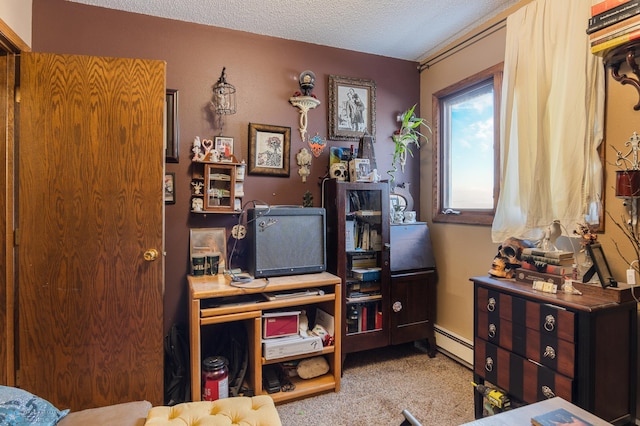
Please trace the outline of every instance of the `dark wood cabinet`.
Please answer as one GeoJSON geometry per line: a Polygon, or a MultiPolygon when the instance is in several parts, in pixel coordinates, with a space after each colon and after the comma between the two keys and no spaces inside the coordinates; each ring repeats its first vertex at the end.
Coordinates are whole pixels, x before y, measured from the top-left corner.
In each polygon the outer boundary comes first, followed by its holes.
{"type": "Polygon", "coordinates": [[[430,238],[429,229],[426,222],[392,224],[390,228],[390,266],[391,272],[390,321],[391,344],[398,344],[425,339],[430,357],[435,356],[435,344],[434,323],[436,312],[436,288],[437,276],[430,238]]]}
{"type": "Polygon", "coordinates": [[[398,344],[420,340],[427,340],[428,352],[431,357],[435,356],[435,340],[433,322],[435,317],[436,279],[435,269],[402,273],[393,273],[391,277],[391,344],[398,344]]]}
{"type": "MultiPolygon", "coordinates": [[[[622,424],[635,422],[637,358],[637,310],[635,302],[617,303],[591,295],[553,294],[534,291],[530,285],[509,280],[499,280],[487,277],[474,277],[474,357],[474,382],[481,383],[488,382],[506,391],[511,396],[527,404],[558,396],[579,406],[612,423],[622,424]]],[[[482,395],[475,393],[475,413],[477,418],[482,416],[482,395]]]]}
{"type": "Polygon", "coordinates": [[[343,280],[342,306],[343,318],[342,350],[343,358],[349,353],[426,339],[430,357],[435,355],[435,344],[433,324],[436,300],[435,293],[436,276],[427,225],[423,222],[391,226],[390,214],[389,188],[387,183],[340,182],[332,179],[325,182],[323,189],[327,221],[327,269],[343,280]],[[360,268],[375,271],[372,278],[366,278],[357,272],[360,268]]]}
{"type": "Polygon", "coordinates": [[[343,357],[349,353],[381,347],[389,345],[389,310],[390,273],[389,248],[389,188],[387,183],[340,182],[332,179],[325,182],[323,191],[327,220],[327,265],[328,271],[340,277],[343,283],[342,305],[343,319],[342,351],[343,357]],[[371,270],[373,278],[358,276],[353,270],[371,270]]]}

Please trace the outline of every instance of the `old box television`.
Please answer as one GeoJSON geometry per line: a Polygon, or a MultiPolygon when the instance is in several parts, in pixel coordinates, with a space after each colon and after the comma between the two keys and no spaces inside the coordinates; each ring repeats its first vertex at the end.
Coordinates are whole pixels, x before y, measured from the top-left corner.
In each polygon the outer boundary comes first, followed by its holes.
{"type": "Polygon", "coordinates": [[[261,208],[247,209],[247,235],[249,246],[249,273],[255,277],[265,277],[322,272],[326,270],[326,215],[325,208],[276,206],[261,208]]]}

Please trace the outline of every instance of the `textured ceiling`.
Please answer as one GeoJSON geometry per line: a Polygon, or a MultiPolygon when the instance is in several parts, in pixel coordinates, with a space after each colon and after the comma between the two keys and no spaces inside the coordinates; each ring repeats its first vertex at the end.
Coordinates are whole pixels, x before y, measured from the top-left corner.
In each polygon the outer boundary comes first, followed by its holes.
{"type": "Polygon", "coordinates": [[[513,5],[520,0],[67,0],[78,3],[225,28],[351,50],[401,59],[419,61],[435,53],[452,41],[513,5]]]}

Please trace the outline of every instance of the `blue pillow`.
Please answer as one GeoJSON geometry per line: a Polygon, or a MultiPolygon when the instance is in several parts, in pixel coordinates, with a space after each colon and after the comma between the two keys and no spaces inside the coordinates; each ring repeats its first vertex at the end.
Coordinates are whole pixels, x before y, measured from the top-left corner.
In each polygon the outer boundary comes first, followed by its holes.
{"type": "Polygon", "coordinates": [[[69,410],[59,410],[47,401],[21,389],[12,387],[0,386],[0,424],[10,426],[36,425],[41,426],[53,426],[69,412],[69,410]]]}

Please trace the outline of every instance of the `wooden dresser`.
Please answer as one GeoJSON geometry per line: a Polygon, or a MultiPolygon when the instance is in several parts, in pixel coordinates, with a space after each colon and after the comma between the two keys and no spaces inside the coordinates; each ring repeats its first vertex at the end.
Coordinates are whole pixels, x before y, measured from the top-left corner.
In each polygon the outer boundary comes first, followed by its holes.
{"type": "MultiPolygon", "coordinates": [[[[473,277],[474,289],[474,382],[488,383],[504,390],[513,398],[527,403],[531,403],[558,396],[608,421],[621,424],[632,423],[635,418],[637,358],[637,309],[635,301],[616,303],[600,297],[560,293],[552,294],[534,291],[530,285],[509,280],[499,280],[487,277],[473,277]]],[[[475,393],[475,418],[482,417],[483,399],[481,394],[475,393]]]]}

